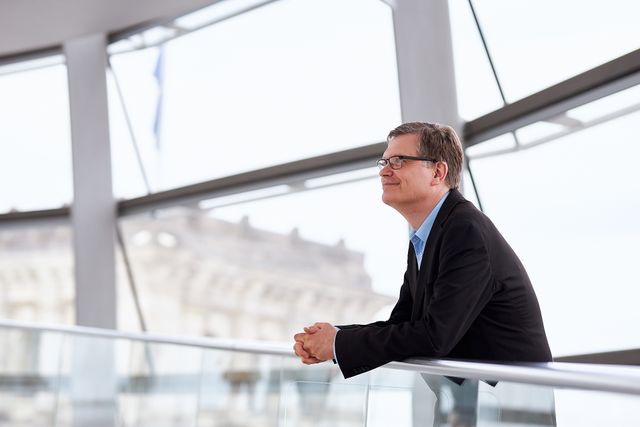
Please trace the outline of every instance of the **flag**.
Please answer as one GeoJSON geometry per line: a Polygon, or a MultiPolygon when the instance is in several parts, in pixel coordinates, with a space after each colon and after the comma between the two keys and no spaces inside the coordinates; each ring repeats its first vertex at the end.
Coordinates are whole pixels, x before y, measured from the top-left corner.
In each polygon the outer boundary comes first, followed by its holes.
{"type": "Polygon", "coordinates": [[[153,130],[155,138],[156,149],[160,151],[160,137],[163,100],[163,88],[164,66],[164,46],[161,45],[159,48],[155,68],[153,74],[157,84],[158,92],[155,115],[153,126],[153,130]]]}

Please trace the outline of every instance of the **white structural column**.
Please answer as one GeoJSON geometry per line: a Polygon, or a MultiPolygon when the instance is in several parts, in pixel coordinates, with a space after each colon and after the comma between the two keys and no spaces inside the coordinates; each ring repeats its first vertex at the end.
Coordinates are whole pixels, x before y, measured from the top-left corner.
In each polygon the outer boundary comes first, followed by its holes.
{"type": "Polygon", "coordinates": [[[106,38],[104,34],[96,34],[64,42],[64,49],[67,62],[70,106],[73,167],[74,197],[71,214],[75,263],[75,306],[76,324],[80,325],[116,329],[115,242],[116,208],[112,190],[111,163],[106,76],[106,38]]]}
{"type": "Polygon", "coordinates": [[[394,26],[402,118],[403,122],[420,121],[437,122],[450,125],[459,131],[460,125],[457,103],[452,44],[447,0],[399,0],[392,2],[394,26]]]}

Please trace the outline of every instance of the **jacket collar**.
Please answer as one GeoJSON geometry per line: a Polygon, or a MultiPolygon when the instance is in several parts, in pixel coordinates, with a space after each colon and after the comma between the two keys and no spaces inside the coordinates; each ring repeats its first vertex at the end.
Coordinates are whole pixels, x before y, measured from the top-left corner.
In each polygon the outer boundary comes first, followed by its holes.
{"type": "MultiPolygon", "coordinates": [[[[454,207],[460,203],[467,201],[460,192],[456,189],[451,189],[447,198],[443,204],[434,222],[432,230],[433,231],[442,227],[450,215],[454,207]]],[[[430,240],[433,241],[430,237],[427,242],[427,247],[430,240]]]]}

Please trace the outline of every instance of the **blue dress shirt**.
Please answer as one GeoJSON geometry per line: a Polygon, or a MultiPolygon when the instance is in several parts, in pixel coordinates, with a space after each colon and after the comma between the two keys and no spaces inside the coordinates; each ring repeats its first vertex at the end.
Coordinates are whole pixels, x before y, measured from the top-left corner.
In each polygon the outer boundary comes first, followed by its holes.
{"type": "Polygon", "coordinates": [[[418,269],[422,260],[427,239],[437,216],[444,202],[449,194],[447,191],[442,197],[421,225],[417,230],[410,229],[409,236],[411,242],[412,242],[417,259],[418,269]]]}

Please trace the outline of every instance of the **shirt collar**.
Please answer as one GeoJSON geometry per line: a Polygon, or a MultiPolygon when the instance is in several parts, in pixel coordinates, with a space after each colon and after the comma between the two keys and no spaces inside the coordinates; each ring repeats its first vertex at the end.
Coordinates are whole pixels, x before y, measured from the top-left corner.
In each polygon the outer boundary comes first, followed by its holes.
{"type": "Polygon", "coordinates": [[[448,192],[443,195],[439,201],[418,229],[419,230],[413,230],[410,226],[409,238],[412,239],[415,237],[419,238],[423,243],[426,242],[439,211],[450,192],[448,192]]]}

